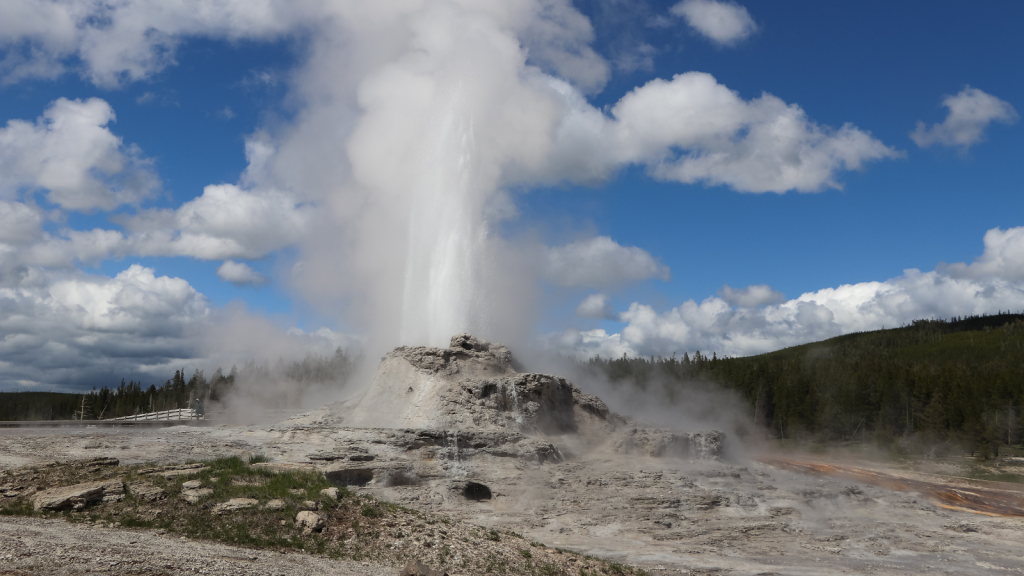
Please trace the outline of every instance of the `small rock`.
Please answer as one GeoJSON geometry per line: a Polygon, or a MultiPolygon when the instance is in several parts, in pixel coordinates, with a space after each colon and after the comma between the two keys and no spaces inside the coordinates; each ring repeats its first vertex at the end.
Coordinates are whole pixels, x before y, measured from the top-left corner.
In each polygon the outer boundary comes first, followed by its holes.
{"type": "Polygon", "coordinates": [[[421,561],[413,559],[409,561],[400,574],[400,576],[448,576],[448,573],[438,570],[432,569],[421,561]]]}
{"type": "Polygon", "coordinates": [[[330,487],[332,488],[327,488],[320,491],[321,495],[331,499],[332,500],[337,501],[339,498],[339,490],[335,487],[330,487]]]}
{"type": "Polygon", "coordinates": [[[217,505],[213,507],[212,511],[217,514],[222,514],[239,510],[251,508],[258,505],[258,500],[250,498],[233,498],[225,502],[217,505]]]}
{"type": "Polygon", "coordinates": [[[286,505],[284,499],[275,499],[268,501],[264,507],[268,510],[279,510],[284,509],[286,505]]]}
{"type": "Polygon", "coordinates": [[[202,486],[202,482],[199,480],[191,480],[183,483],[181,488],[188,490],[197,489],[202,486]]]}
{"type": "Polygon", "coordinates": [[[301,507],[304,510],[315,511],[319,510],[319,503],[311,500],[307,500],[302,502],[301,507]]]}
{"type": "Polygon", "coordinates": [[[320,532],[326,525],[325,521],[319,515],[314,512],[308,511],[303,511],[298,513],[295,519],[297,525],[301,527],[306,531],[313,532],[320,532]]]}
{"type": "Polygon", "coordinates": [[[197,488],[199,489],[183,490],[181,494],[186,501],[191,504],[196,504],[201,498],[213,493],[213,490],[208,488],[197,488]]]}

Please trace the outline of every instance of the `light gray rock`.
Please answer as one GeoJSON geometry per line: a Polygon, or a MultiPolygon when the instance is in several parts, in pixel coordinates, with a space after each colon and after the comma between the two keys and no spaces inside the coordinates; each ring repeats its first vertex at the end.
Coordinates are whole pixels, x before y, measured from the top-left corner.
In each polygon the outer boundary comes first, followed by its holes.
{"type": "Polygon", "coordinates": [[[165,490],[151,483],[143,481],[138,481],[129,484],[128,487],[131,494],[141,500],[148,502],[152,502],[164,499],[167,495],[165,490]]]}
{"type": "Polygon", "coordinates": [[[182,483],[182,488],[186,490],[191,490],[201,488],[203,483],[199,480],[191,480],[182,483]]]}
{"type": "Polygon", "coordinates": [[[268,510],[281,510],[285,508],[287,503],[282,499],[273,499],[268,501],[264,508],[268,510]]]}
{"type": "Polygon", "coordinates": [[[258,505],[258,500],[250,498],[232,498],[226,502],[220,503],[213,507],[212,512],[216,514],[223,514],[246,509],[252,508],[258,505]]]}
{"type": "Polygon", "coordinates": [[[122,500],[124,496],[124,484],[119,478],[115,480],[104,480],[45,490],[34,495],[33,504],[35,510],[57,510],[72,509],[79,510],[92,503],[101,502],[114,502],[122,500]]]}
{"type": "Polygon", "coordinates": [[[335,501],[339,500],[339,489],[335,487],[321,489],[320,494],[325,497],[335,501]]]}
{"type": "Polygon", "coordinates": [[[295,519],[296,525],[309,532],[321,532],[326,525],[326,522],[317,513],[310,511],[302,511],[297,514],[295,519]]]}
{"type": "Polygon", "coordinates": [[[181,497],[191,504],[196,504],[203,498],[213,493],[213,490],[209,488],[198,488],[194,489],[182,490],[181,497]]]}

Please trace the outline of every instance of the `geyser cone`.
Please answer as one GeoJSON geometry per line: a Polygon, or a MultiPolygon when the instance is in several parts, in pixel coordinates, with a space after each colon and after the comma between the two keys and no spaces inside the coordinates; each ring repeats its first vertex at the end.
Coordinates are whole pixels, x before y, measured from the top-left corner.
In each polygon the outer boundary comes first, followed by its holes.
{"type": "Polygon", "coordinates": [[[452,337],[448,348],[418,347],[398,347],[384,357],[370,386],[359,396],[292,420],[292,424],[373,428],[417,429],[456,432],[473,431],[548,437],[573,447],[592,447],[604,444],[619,452],[635,452],[652,456],[719,457],[723,435],[718,432],[677,432],[640,426],[611,412],[601,399],[585,393],[564,378],[544,374],[516,372],[511,352],[504,345],[489,343],[465,333],[452,337]]]}

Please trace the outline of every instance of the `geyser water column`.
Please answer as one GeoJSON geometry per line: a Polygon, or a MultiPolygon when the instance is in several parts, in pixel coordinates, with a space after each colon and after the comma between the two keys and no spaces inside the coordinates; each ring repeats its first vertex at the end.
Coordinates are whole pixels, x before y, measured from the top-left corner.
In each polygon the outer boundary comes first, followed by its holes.
{"type": "Polygon", "coordinates": [[[464,84],[458,81],[453,87],[437,91],[438,109],[428,125],[428,148],[419,155],[422,164],[417,171],[421,176],[413,185],[408,226],[408,246],[400,333],[401,343],[443,344],[453,334],[473,330],[474,296],[481,287],[477,277],[487,244],[487,228],[482,216],[482,209],[488,186],[481,180],[476,156],[471,103],[466,102],[464,84]]]}
{"type": "Polygon", "coordinates": [[[520,264],[490,223],[515,211],[510,202],[499,203],[501,186],[513,186],[547,162],[560,108],[540,78],[540,71],[526,65],[526,53],[514,31],[504,20],[505,3],[446,2],[417,4],[396,41],[404,50],[360,80],[358,90],[359,119],[346,146],[359,201],[350,202],[359,219],[350,223],[351,248],[356,264],[351,274],[369,305],[365,313],[375,345],[385,350],[396,345],[447,346],[451,334],[470,332],[503,335],[522,323],[533,305],[529,264],[520,264]]]}

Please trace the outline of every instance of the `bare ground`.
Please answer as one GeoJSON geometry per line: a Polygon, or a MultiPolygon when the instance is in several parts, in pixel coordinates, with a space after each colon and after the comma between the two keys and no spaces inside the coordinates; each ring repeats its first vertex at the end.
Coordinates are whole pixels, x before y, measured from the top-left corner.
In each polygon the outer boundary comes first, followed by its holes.
{"type": "MultiPolygon", "coordinates": [[[[523,534],[525,538],[627,564],[635,564],[655,574],[835,574],[846,573],[1008,574],[1024,572],[1024,519],[981,515],[943,509],[923,494],[893,490],[851,480],[798,474],[746,460],[728,463],[585,454],[561,463],[532,464],[513,459],[484,457],[464,462],[441,461],[439,452],[415,465],[445,471],[412,485],[386,487],[372,482],[362,490],[405,506],[523,534]],[[492,488],[491,500],[469,501],[452,491],[452,477],[476,480],[492,488]]],[[[125,574],[145,573],[282,574],[321,572],[332,574],[398,574],[395,568],[341,562],[300,554],[281,554],[178,539],[151,531],[96,528],[50,520],[0,519],[0,573],[78,574],[88,570],[125,574]]],[[[281,462],[309,462],[309,455],[351,445],[355,437],[383,462],[408,457],[359,431],[256,428],[175,428],[152,430],[22,430],[0,432],[0,469],[72,458],[111,456],[126,462],[167,462],[261,453],[281,462]]]]}

